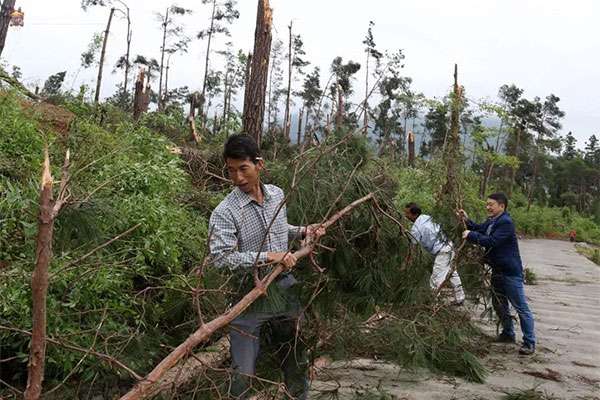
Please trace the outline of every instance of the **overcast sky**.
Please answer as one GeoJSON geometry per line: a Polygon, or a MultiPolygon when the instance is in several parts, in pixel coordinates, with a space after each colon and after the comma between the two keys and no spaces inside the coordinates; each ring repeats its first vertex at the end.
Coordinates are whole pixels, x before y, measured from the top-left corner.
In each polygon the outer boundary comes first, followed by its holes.
{"type": "MultiPolygon", "coordinates": [[[[374,35],[378,49],[402,49],[406,57],[405,74],[413,78],[413,88],[430,97],[441,97],[451,88],[453,63],[459,64],[459,78],[469,97],[495,99],[499,86],[511,82],[524,89],[527,98],[553,93],[561,98],[560,106],[566,113],[562,132],[572,131],[579,140],[579,148],[591,134],[600,135],[600,2],[593,0],[560,1],[556,0],[424,0],[414,1],[390,0],[271,0],[276,37],[286,40],[289,21],[293,19],[296,32],[302,34],[308,59],[325,73],[335,55],[364,63],[363,40],[370,19],[375,22],[374,35]]],[[[103,31],[109,10],[99,7],[82,12],[79,0],[16,0],[25,12],[25,27],[10,28],[2,62],[20,66],[26,84],[41,84],[52,73],[67,70],[66,88],[77,88],[82,83],[93,85],[95,72],[79,71],[80,55],[86,48],[94,32],[103,31]]],[[[181,18],[190,36],[207,27],[210,9],[198,0],[129,0],[133,21],[132,55],[141,54],[158,58],[161,41],[160,25],[154,14],[173,4],[194,10],[194,15],[181,18]]],[[[206,43],[195,40],[188,54],[173,59],[169,87],[188,85],[192,89],[201,87],[206,43]]],[[[239,0],[240,19],[231,27],[233,45],[246,51],[252,48],[257,0],[239,0]]],[[[106,70],[110,71],[119,55],[124,53],[126,22],[115,18],[109,41],[106,70]]],[[[114,92],[116,83],[122,80],[121,75],[107,74],[101,95],[108,96],[114,92]]],[[[222,48],[225,39],[217,39],[212,49],[222,48]]],[[[364,85],[361,70],[356,85],[364,85]]]]}

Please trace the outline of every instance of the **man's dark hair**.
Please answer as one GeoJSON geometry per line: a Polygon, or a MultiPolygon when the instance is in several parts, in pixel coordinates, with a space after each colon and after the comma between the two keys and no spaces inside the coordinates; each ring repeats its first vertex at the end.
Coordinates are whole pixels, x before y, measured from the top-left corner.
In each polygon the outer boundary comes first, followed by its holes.
{"type": "Polygon", "coordinates": [[[488,198],[494,200],[500,204],[502,204],[505,206],[505,210],[509,209],[508,208],[508,197],[502,192],[497,192],[489,195],[488,198]]]}
{"type": "Polygon", "coordinates": [[[239,160],[249,160],[256,163],[261,159],[259,147],[253,137],[246,134],[236,134],[229,137],[224,146],[223,156],[225,161],[228,158],[239,160]]]}
{"type": "Polygon", "coordinates": [[[405,204],[405,208],[410,210],[409,211],[414,215],[418,215],[417,216],[421,215],[422,211],[420,207],[417,203],[412,202],[405,204]]]}

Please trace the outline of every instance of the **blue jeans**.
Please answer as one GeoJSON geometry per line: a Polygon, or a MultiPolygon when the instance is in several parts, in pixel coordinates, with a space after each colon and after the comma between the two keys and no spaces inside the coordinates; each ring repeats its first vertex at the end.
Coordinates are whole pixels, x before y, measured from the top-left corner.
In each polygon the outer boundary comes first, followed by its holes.
{"type": "Polygon", "coordinates": [[[528,346],[535,347],[536,340],[534,330],[534,317],[527,303],[524,291],[523,277],[519,276],[509,276],[498,274],[493,274],[491,279],[492,289],[492,301],[494,309],[500,319],[503,329],[501,334],[514,338],[515,334],[513,322],[509,309],[509,302],[515,310],[519,317],[520,325],[523,336],[523,343],[528,346]]]}

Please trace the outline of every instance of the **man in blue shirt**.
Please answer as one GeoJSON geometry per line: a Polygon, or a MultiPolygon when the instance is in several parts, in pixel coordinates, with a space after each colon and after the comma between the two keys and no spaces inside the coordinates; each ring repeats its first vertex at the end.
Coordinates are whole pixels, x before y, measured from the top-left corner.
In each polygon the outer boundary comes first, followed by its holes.
{"type": "MultiPolygon", "coordinates": [[[[455,256],[454,248],[452,243],[442,231],[440,225],[435,222],[429,215],[422,214],[421,209],[415,202],[407,203],[404,209],[404,216],[414,223],[410,231],[413,242],[418,243],[435,258],[430,282],[431,289],[437,291],[445,281],[450,270],[452,262],[455,256]]],[[[465,299],[465,295],[460,278],[457,272],[454,270],[450,278],[450,283],[453,287],[455,300],[453,305],[462,305],[465,299]]]]}
{"type": "Polygon", "coordinates": [[[481,224],[471,221],[464,210],[459,210],[459,216],[465,220],[468,230],[463,231],[463,237],[470,242],[483,246],[486,250],[486,260],[492,269],[492,298],[493,306],[500,319],[503,329],[495,341],[511,343],[515,343],[515,333],[512,319],[509,310],[509,302],[519,315],[520,324],[523,335],[523,344],[518,353],[525,355],[534,354],[536,341],[534,330],[534,317],[527,303],[524,291],[523,278],[523,270],[514,223],[506,211],[508,204],[508,199],[504,193],[494,193],[489,195],[485,205],[489,218],[481,224]]]}

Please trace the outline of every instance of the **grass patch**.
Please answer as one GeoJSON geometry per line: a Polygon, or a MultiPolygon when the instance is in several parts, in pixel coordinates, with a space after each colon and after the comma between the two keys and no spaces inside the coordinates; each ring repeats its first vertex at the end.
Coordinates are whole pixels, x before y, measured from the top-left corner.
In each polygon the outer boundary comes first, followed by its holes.
{"type": "Polygon", "coordinates": [[[524,270],[524,283],[527,285],[537,285],[538,282],[536,273],[532,270],[531,269],[526,267],[524,270]]]}
{"type": "Polygon", "coordinates": [[[593,262],[598,265],[600,265],[600,248],[596,246],[584,245],[578,244],[575,246],[578,253],[584,256],[589,259],[593,262]]]}

